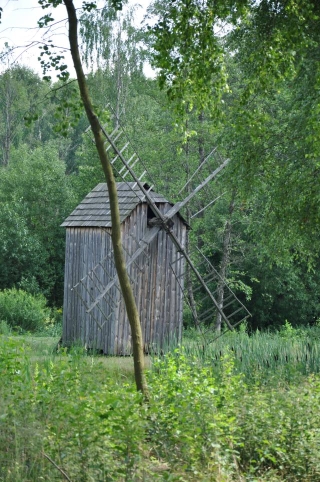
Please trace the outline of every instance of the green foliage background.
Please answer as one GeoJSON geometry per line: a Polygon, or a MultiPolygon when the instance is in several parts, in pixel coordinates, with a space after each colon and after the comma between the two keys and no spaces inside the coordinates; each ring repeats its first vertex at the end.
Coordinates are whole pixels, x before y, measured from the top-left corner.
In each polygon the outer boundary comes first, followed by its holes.
{"type": "MultiPolygon", "coordinates": [[[[115,112],[127,131],[132,144],[148,168],[148,181],[172,201],[181,200],[179,192],[186,180],[212,148],[218,146],[222,158],[228,157],[232,159],[224,174],[183,214],[187,217],[214,198],[221,196],[215,204],[192,222],[191,245],[201,247],[218,270],[221,265],[226,224],[231,223],[232,229],[230,261],[227,272],[227,281],[253,314],[251,327],[281,326],[287,318],[293,325],[315,323],[320,315],[319,292],[319,145],[318,138],[319,110],[319,66],[316,58],[319,24],[316,3],[311,3],[308,7],[296,2],[280,2],[278,11],[272,10],[272,1],[251,5],[245,1],[233,1],[227,8],[224,2],[218,2],[213,17],[210,5],[191,2],[184,11],[184,2],[157,2],[153,8],[159,19],[157,27],[147,33],[133,26],[134,9],[116,13],[109,4],[101,11],[86,11],[81,18],[81,32],[84,41],[83,54],[89,68],[93,61],[97,68],[87,76],[99,117],[111,127],[115,120],[111,111],[115,112]],[[143,72],[143,62],[150,57],[160,69],[160,83],[169,88],[170,98],[159,87],[158,79],[147,78],[143,72]],[[218,21],[226,21],[237,27],[218,37],[210,38],[211,26],[218,21]],[[181,52],[180,62],[175,56],[173,46],[181,52]],[[190,16],[197,19],[188,31],[190,16]],[[270,27],[270,35],[265,37],[266,24],[270,27]],[[191,41],[199,32],[199,43],[191,41]],[[230,213],[231,198],[235,206],[230,213]],[[187,32],[191,40],[184,42],[187,32]]],[[[5,70],[0,76],[0,141],[2,152],[0,167],[0,289],[20,288],[45,295],[51,306],[61,307],[63,291],[64,231],[59,224],[97,183],[104,180],[81,107],[75,83],[52,82],[44,81],[26,67],[16,66],[5,70]]]]}

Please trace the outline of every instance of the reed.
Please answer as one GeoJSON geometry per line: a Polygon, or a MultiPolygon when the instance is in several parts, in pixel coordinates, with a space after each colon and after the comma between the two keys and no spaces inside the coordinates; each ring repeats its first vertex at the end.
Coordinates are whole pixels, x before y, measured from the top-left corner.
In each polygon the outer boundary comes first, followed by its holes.
{"type": "MultiPolygon", "coordinates": [[[[247,381],[256,382],[260,380],[266,381],[279,380],[283,382],[291,382],[300,377],[320,373],[320,330],[319,326],[294,329],[287,323],[281,330],[274,332],[263,332],[257,331],[250,334],[243,330],[226,334],[211,343],[207,342],[205,338],[197,335],[194,331],[186,331],[183,338],[182,347],[188,358],[195,359],[206,365],[211,364],[215,370],[219,370],[222,357],[228,353],[232,353],[235,363],[235,370],[245,375],[247,381]]],[[[167,350],[171,352],[175,346],[171,345],[167,350]]]]}

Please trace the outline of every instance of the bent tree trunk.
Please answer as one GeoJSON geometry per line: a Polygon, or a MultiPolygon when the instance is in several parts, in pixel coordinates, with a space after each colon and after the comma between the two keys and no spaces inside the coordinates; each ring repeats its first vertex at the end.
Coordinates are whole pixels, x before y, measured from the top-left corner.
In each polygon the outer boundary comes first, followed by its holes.
{"type": "Polygon", "coordinates": [[[143,393],[146,398],[148,396],[148,392],[144,370],[144,359],[142,333],[139,316],[133,292],[127,272],[122,246],[121,237],[121,229],[117,190],[111,163],[104,146],[104,140],[99,121],[93,109],[88,87],[82,66],[78,44],[78,21],[75,8],[72,0],[63,0],[68,16],[70,48],[79,87],[81,98],[94,136],[96,148],[98,152],[106,180],[110,201],[111,216],[112,222],[112,240],[116,269],[122,292],[131,329],[133,350],[135,378],[137,389],[143,393]]]}

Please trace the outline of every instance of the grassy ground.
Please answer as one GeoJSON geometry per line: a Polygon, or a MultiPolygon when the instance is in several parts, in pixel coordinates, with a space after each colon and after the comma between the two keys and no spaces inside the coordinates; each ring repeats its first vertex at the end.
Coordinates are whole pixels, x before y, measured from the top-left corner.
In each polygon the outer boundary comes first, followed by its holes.
{"type": "Polygon", "coordinates": [[[244,332],[224,338],[214,345],[205,348],[190,335],[182,346],[164,356],[148,358],[148,381],[151,395],[150,404],[146,407],[134,386],[132,357],[115,358],[89,356],[80,347],[56,352],[58,337],[0,336],[0,482],[64,481],[80,482],[137,481],[250,481],[254,482],[281,481],[320,481],[320,386],[317,330],[293,331],[288,327],[280,333],[248,335],[244,332]]]}
{"type": "MultiPolygon", "coordinates": [[[[49,359],[56,360],[63,358],[68,352],[64,351],[59,345],[60,336],[51,337],[49,336],[38,336],[26,335],[24,336],[14,336],[14,340],[18,342],[19,347],[24,347],[24,350],[28,352],[30,356],[30,361],[48,361],[49,359]]],[[[76,346],[71,349],[70,358],[80,355],[83,359],[84,363],[91,364],[102,364],[109,372],[118,372],[122,374],[127,374],[133,377],[133,358],[129,356],[124,357],[102,356],[98,356],[94,354],[89,354],[80,346],[76,346]]],[[[149,368],[151,364],[151,360],[149,356],[145,356],[145,364],[146,368],[149,368]]]]}

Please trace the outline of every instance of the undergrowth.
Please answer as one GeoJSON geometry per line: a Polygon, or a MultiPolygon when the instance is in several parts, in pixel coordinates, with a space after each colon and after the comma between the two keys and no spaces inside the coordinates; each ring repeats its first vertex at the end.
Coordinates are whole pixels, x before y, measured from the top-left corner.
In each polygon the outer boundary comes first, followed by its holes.
{"type": "Polygon", "coordinates": [[[320,481],[320,378],[316,373],[303,375],[299,367],[292,366],[291,376],[284,381],[280,371],[269,369],[269,375],[255,363],[255,373],[250,378],[246,370],[241,371],[236,352],[229,344],[224,346],[220,358],[204,357],[191,352],[191,345],[177,349],[161,357],[154,357],[148,375],[151,402],[146,406],[135,389],[131,358],[118,359],[87,356],[82,348],[54,350],[56,339],[27,338],[2,335],[0,339],[0,374],[1,380],[0,409],[0,482],[67,481],[78,482],[138,481],[240,481],[260,482],[285,481],[320,481]]]}

